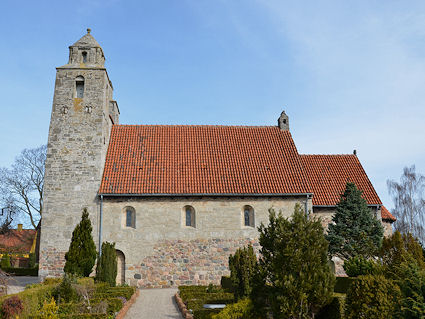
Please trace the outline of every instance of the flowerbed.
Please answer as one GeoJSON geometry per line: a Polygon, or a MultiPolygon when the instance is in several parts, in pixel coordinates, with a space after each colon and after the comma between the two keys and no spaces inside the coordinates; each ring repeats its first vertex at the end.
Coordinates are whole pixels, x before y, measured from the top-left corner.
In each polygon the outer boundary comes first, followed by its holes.
{"type": "MultiPolygon", "coordinates": [[[[23,319],[28,318],[45,318],[45,308],[49,310],[51,315],[55,315],[59,318],[114,318],[136,291],[136,287],[111,287],[107,284],[103,283],[94,283],[93,278],[80,278],[72,283],[70,287],[73,291],[71,300],[68,302],[64,302],[64,290],[58,289],[62,281],[59,279],[47,279],[43,283],[30,285],[26,290],[17,294],[4,296],[0,298],[0,305],[13,296],[17,296],[22,302],[23,306],[23,310],[18,317],[23,319]],[[58,291],[62,292],[62,296],[58,295],[58,291]],[[50,303],[50,307],[45,306],[50,303]]],[[[5,317],[8,315],[2,312],[1,317],[5,317]]]]}

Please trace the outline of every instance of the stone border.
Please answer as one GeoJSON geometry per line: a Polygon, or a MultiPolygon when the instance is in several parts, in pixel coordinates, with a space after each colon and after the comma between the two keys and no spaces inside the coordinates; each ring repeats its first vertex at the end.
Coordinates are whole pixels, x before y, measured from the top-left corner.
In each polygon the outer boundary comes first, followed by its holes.
{"type": "Polygon", "coordinates": [[[193,314],[189,311],[179,295],[179,293],[177,292],[174,297],[180,311],[183,317],[183,318],[188,319],[193,319],[193,314]]]}
{"type": "Polygon", "coordinates": [[[136,288],[136,291],[132,296],[123,306],[123,307],[118,313],[115,318],[116,319],[123,319],[131,306],[136,300],[140,293],[140,289],[136,288]]]}

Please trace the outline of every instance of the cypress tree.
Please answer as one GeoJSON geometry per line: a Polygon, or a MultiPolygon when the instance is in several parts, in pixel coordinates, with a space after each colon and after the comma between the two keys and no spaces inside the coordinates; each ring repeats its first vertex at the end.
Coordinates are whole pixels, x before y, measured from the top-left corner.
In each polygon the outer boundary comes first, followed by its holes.
{"type": "Polygon", "coordinates": [[[75,274],[75,275],[88,277],[91,273],[96,260],[96,249],[92,234],[92,227],[88,212],[86,208],[84,208],[81,221],[75,228],[72,234],[72,237],[69,249],[65,256],[66,264],[65,262],[64,272],[68,274],[75,274]]]}
{"type": "Polygon", "coordinates": [[[356,187],[354,183],[347,183],[345,191],[337,205],[336,212],[332,218],[333,223],[329,224],[328,233],[326,237],[329,242],[329,254],[336,256],[346,260],[359,255],[366,258],[375,256],[380,248],[382,242],[384,229],[381,224],[368,207],[366,201],[362,196],[362,192],[356,187]]]}
{"type": "Polygon", "coordinates": [[[241,299],[250,295],[252,287],[252,279],[256,271],[258,265],[257,258],[251,245],[247,247],[237,249],[234,255],[229,255],[229,267],[231,272],[231,276],[230,276],[234,293],[237,300],[241,299]]]}
{"type": "Polygon", "coordinates": [[[115,243],[103,242],[102,245],[102,253],[97,263],[96,270],[96,280],[109,283],[110,286],[116,286],[117,268],[117,257],[115,247],[115,243]]]}

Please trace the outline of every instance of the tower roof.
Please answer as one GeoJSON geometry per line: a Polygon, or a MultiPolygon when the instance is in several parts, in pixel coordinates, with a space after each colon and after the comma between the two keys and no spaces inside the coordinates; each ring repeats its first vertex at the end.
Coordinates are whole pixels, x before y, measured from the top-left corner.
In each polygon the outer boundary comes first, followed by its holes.
{"type": "Polygon", "coordinates": [[[91,30],[89,27],[87,30],[87,34],[85,35],[72,45],[70,46],[73,47],[90,47],[101,48],[101,46],[99,44],[91,34],[90,35],[91,30]]]}

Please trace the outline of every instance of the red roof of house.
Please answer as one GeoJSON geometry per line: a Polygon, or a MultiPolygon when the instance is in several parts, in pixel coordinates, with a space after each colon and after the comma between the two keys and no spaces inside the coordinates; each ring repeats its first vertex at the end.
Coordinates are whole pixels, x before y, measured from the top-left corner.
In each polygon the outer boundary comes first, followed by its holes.
{"type": "Polygon", "coordinates": [[[305,174],[304,174],[298,153],[289,131],[284,131],[275,126],[263,127],[231,126],[198,126],[132,125],[113,125],[110,141],[106,157],[104,172],[99,193],[104,194],[172,195],[195,194],[211,195],[242,194],[298,194],[313,193],[305,174]]]}
{"type": "Polygon", "coordinates": [[[363,191],[363,196],[369,205],[378,205],[382,204],[375,190],[362,166],[359,161],[356,155],[300,155],[301,160],[305,173],[309,180],[314,193],[313,198],[313,205],[334,206],[340,201],[340,196],[344,193],[345,187],[347,182],[354,182],[358,188],[363,191]]]}
{"type": "Polygon", "coordinates": [[[396,220],[396,219],[389,211],[385,206],[382,206],[381,209],[381,217],[383,220],[387,220],[391,222],[395,222],[396,220]]]}
{"type": "Polygon", "coordinates": [[[0,234],[0,252],[17,253],[29,253],[31,250],[35,236],[36,236],[36,230],[30,229],[25,229],[21,230],[11,230],[4,234],[0,234]]]}

